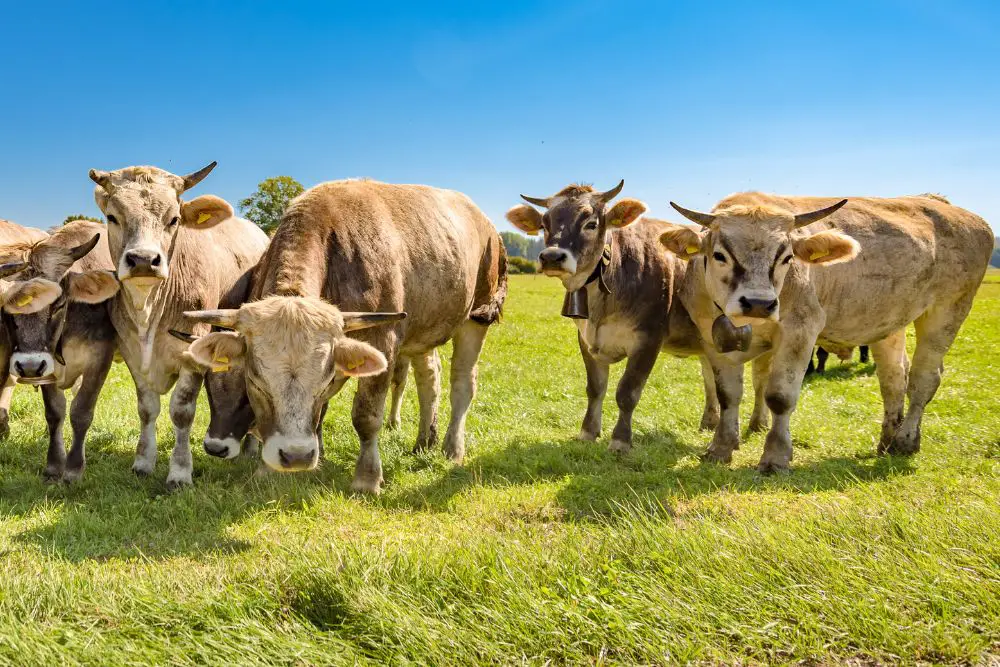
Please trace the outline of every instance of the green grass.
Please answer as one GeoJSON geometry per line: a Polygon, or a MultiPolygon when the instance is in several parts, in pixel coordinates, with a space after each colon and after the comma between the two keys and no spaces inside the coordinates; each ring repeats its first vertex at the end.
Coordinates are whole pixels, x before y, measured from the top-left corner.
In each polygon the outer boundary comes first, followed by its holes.
{"type": "MultiPolygon", "coordinates": [[[[46,431],[38,394],[22,387],[15,396],[11,438],[0,447],[0,664],[118,664],[565,663],[836,663],[851,659],[887,662],[975,663],[1000,657],[1000,356],[1000,284],[986,284],[946,363],[947,375],[924,421],[923,452],[911,459],[873,458],[882,410],[873,368],[834,360],[825,377],[807,382],[793,423],[796,451],[791,475],[760,479],[754,472],[763,436],[750,437],[729,468],[698,462],[708,436],[696,430],[703,398],[697,362],[662,357],[635,415],[636,448],[621,460],[605,451],[606,444],[574,441],[586,401],[573,324],[558,315],[562,296],[555,281],[535,276],[513,277],[505,320],[489,337],[480,368],[480,392],[469,419],[469,458],[462,469],[446,463],[439,453],[410,456],[416,425],[415,393],[410,383],[402,432],[383,435],[386,492],[378,499],[351,497],[348,492],[357,445],[349,417],[350,390],[335,400],[327,418],[327,458],[319,472],[294,476],[253,477],[254,463],[217,461],[196,448],[194,489],[165,494],[166,451],[152,479],[138,479],[129,471],[138,430],[134,395],[124,367],[116,366],[99,404],[84,482],[72,487],[42,485],[46,431]]],[[[162,444],[172,434],[164,409],[159,430],[162,444]]],[[[208,410],[201,404],[195,434],[203,434],[208,410]]],[[[606,405],[606,430],[617,415],[613,399],[606,405]]]]}

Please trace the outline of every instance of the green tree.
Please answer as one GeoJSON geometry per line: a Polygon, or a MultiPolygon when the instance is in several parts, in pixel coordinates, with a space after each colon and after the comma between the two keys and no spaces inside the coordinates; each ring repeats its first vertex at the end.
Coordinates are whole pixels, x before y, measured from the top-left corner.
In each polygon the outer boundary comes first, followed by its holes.
{"type": "Polygon", "coordinates": [[[304,192],[304,187],[294,179],[288,176],[277,176],[265,180],[258,184],[257,190],[247,198],[242,200],[239,204],[241,214],[259,226],[262,230],[271,235],[277,227],[290,200],[304,192]]]}
{"type": "Polygon", "coordinates": [[[72,221],[79,220],[85,220],[103,224],[105,222],[98,218],[93,217],[82,214],[76,214],[74,215],[70,215],[66,217],[62,224],[64,225],[72,221]]]}

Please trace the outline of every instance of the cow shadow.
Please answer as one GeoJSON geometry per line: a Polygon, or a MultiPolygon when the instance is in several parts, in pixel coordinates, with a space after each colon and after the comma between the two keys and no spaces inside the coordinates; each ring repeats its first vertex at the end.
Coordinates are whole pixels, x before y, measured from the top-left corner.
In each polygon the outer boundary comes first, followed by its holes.
{"type": "Polygon", "coordinates": [[[804,376],[803,384],[809,384],[825,382],[833,382],[849,380],[861,377],[870,377],[876,375],[876,367],[874,363],[847,362],[832,366],[828,366],[823,373],[814,373],[804,376]]]}
{"type": "MultiPolygon", "coordinates": [[[[566,519],[607,521],[623,514],[623,510],[660,514],[674,500],[720,493],[782,493],[790,491],[805,494],[873,483],[916,471],[909,459],[901,457],[876,457],[863,452],[853,456],[832,456],[795,463],[788,473],[762,477],[754,468],[763,444],[760,435],[742,446],[754,452],[752,464],[721,465],[700,460],[705,444],[690,445],[669,431],[656,430],[637,437],[634,449],[624,456],[607,451],[605,442],[585,442],[574,439],[551,441],[513,440],[502,450],[470,458],[464,466],[454,466],[424,486],[381,500],[390,507],[443,512],[451,511],[455,498],[473,488],[500,488],[533,485],[539,482],[558,482],[555,500],[566,519]]],[[[799,451],[822,448],[802,439],[794,442],[799,451]]]]}

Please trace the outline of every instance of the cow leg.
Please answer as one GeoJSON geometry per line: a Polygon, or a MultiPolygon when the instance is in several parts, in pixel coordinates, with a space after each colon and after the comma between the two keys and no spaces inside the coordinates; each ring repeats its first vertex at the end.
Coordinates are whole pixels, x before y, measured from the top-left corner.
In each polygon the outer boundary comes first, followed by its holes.
{"type": "Polygon", "coordinates": [[[753,433],[766,431],[769,424],[769,413],[765,397],[771,362],[771,354],[767,353],[754,358],[752,362],[752,379],[755,395],[753,409],[748,427],[748,432],[753,433]]]}
{"type": "Polygon", "coordinates": [[[156,422],[160,411],[160,395],[152,389],[141,384],[139,380],[133,376],[136,386],[140,424],[140,436],[132,469],[135,474],[142,476],[150,475],[154,471],[157,457],[156,422]]]}
{"type": "Polygon", "coordinates": [[[175,431],[175,443],[170,462],[170,466],[166,482],[168,490],[173,491],[192,483],[192,457],[190,449],[190,433],[196,410],[196,401],[204,379],[203,375],[187,369],[182,369],[171,396],[170,407],[170,415],[175,431]]]}
{"type": "Polygon", "coordinates": [[[825,366],[829,356],[829,352],[822,347],[818,347],[816,350],[816,357],[817,361],[816,372],[820,374],[825,373],[825,366]]]}
{"type": "Polygon", "coordinates": [[[42,386],[43,401],[49,438],[49,445],[47,453],[47,463],[44,473],[44,480],[48,483],[61,481],[65,467],[66,457],[62,432],[66,409],[66,400],[64,392],[53,384],[42,386]]]}
{"type": "Polygon", "coordinates": [[[419,428],[414,453],[433,447],[437,444],[438,409],[441,387],[441,377],[442,369],[439,355],[436,349],[425,355],[416,358],[412,361],[417,389],[420,414],[419,428]]]}
{"type": "Polygon", "coordinates": [[[616,391],[616,400],[619,410],[619,416],[612,433],[612,439],[608,447],[609,451],[624,454],[632,449],[632,416],[639,401],[646,382],[655,364],[659,351],[659,339],[653,344],[646,344],[635,351],[627,360],[625,369],[616,391]]]}
{"type": "Polygon", "coordinates": [[[869,346],[863,344],[860,348],[860,363],[868,363],[869,359],[869,346]]]}
{"type": "Polygon", "coordinates": [[[586,391],[588,404],[578,439],[586,441],[594,441],[601,435],[602,425],[602,408],[607,389],[609,374],[609,364],[598,361],[591,354],[581,335],[578,331],[578,344],[584,362],[587,378],[586,391]]]}
{"type": "MultiPolygon", "coordinates": [[[[796,407],[803,379],[819,330],[810,330],[804,326],[796,327],[791,325],[782,329],[783,338],[773,356],[764,399],[773,416],[773,424],[765,439],[764,451],[757,470],[764,475],[788,469],[793,455],[790,428],[790,418],[796,407]]],[[[818,320],[818,325],[822,328],[823,322],[818,320]]]]}
{"type": "Polygon", "coordinates": [[[385,404],[390,382],[390,374],[384,373],[378,375],[359,378],[358,386],[352,407],[352,421],[360,441],[360,450],[356,465],[355,476],[352,485],[352,491],[375,494],[380,493],[383,476],[378,444],[378,437],[385,409],[385,404]]]}
{"type": "Polygon", "coordinates": [[[259,457],[260,447],[260,443],[256,436],[248,433],[244,438],[242,445],[242,456],[251,459],[256,459],[259,457]]]}
{"type": "Polygon", "coordinates": [[[713,430],[718,426],[720,419],[720,407],[715,382],[714,373],[710,360],[705,356],[700,356],[700,362],[705,394],[705,405],[699,428],[701,430],[713,430]]]}
{"type": "Polygon", "coordinates": [[[85,441],[93,420],[96,404],[110,368],[112,352],[108,351],[103,364],[96,364],[87,369],[81,376],[78,390],[73,398],[70,410],[70,418],[73,435],[73,439],[63,480],[69,484],[82,478],[86,462],[85,441]]]}
{"type": "Polygon", "coordinates": [[[453,353],[450,373],[451,389],[451,418],[444,442],[444,452],[447,457],[457,463],[461,464],[465,454],[465,425],[467,413],[476,391],[477,369],[478,358],[489,327],[467,319],[456,331],[453,338],[453,353]]]}
{"type": "Polygon", "coordinates": [[[919,451],[921,436],[921,421],[926,405],[931,401],[939,386],[943,372],[943,359],[971,308],[975,294],[974,289],[955,302],[933,308],[914,321],[917,341],[912,361],[907,390],[909,406],[903,421],[885,453],[909,455],[919,451]]]}
{"type": "Polygon", "coordinates": [[[410,360],[405,357],[399,357],[396,362],[392,377],[391,386],[391,406],[389,419],[385,426],[391,430],[395,430],[400,428],[401,424],[401,410],[407,378],[410,366],[410,360]]]}
{"type": "MultiPolygon", "coordinates": [[[[9,434],[9,410],[13,393],[16,383],[12,376],[8,373],[4,382],[2,389],[0,389],[0,440],[6,439],[9,434]]],[[[8,365],[3,366],[4,373],[9,367],[9,356],[8,358],[8,365]]]]}
{"type": "Polygon", "coordinates": [[[904,416],[905,398],[909,363],[906,353],[906,342],[905,329],[901,329],[882,340],[872,344],[871,349],[877,364],[876,368],[884,410],[884,416],[878,450],[880,454],[886,452],[904,416]]]}
{"type": "Polygon", "coordinates": [[[732,452],[740,447],[739,412],[743,389],[743,364],[732,364],[720,359],[712,358],[711,363],[720,410],[720,419],[708,448],[701,458],[707,461],[730,463],[732,459],[732,452]]]}

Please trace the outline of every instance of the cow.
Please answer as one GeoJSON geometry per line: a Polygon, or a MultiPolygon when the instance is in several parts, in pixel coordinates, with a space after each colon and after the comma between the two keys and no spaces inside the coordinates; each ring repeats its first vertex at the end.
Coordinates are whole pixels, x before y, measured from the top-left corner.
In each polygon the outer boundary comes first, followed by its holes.
{"type": "MultiPolygon", "coordinates": [[[[18,382],[41,387],[49,436],[49,444],[44,478],[46,482],[74,482],[82,476],[85,465],[85,439],[93,418],[95,406],[114,357],[116,338],[107,303],[119,290],[107,244],[105,225],[78,219],[68,223],[31,247],[24,259],[0,266],[0,275],[16,272],[22,279],[44,278],[60,286],[61,295],[51,305],[30,314],[9,314],[4,317],[4,327],[14,349],[9,364],[9,375],[18,382]],[[65,391],[80,381],[70,409],[73,439],[68,458],[64,447],[62,429],[66,411],[65,391]]],[[[0,255],[8,255],[9,247],[0,247],[0,255]]]]}
{"type": "Polygon", "coordinates": [[[789,423],[814,346],[846,347],[870,344],[885,407],[878,453],[908,455],[919,451],[922,414],[940,384],[944,357],[969,311],[987,265],[993,243],[990,228],[982,219],[936,195],[840,199],[780,196],[748,191],[725,198],[706,214],[672,204],[678,212],[704,228],[700,234],[682,226],[665,231],[660,240],[669,251],[690,261],[693,277],[681,296],[698,327],[706,337],[717,331],[710,357],[723,414],[705,457],[727,463],[739,443],[738,410],[743,362],[756,358],[769,369],[764,397],[774,419],[757,469],[763,474],[787,470],[793,456],[789,423]],[[906,356],[905,327],[913,322],[918,340],[911,366],[906,356]],[[825,218],[835,228],[816,231],[809,225],[825,218]],[[910,400],[904,416],[904,395],[910,400]]]}
{"type": "Polygon", "coordinates": [[[208,368],[242,365],[264,464],[277,471],[312,470],[319,461],[322,418],[328,400],[352,377],[359,377],[351,417],[361,445],[351,489],[357,492],[379,494],[383,480],[378,441],[389,386],[400,358],[408,359],[414,369],[421,412],[416,449],[431,447],[435,442],[440,369],[434,349],[452,340],[451,417],[443,448],[449,459],[461,464],[465,454],[465,422],[476,388],[477,361],[489,327],[500,318],[507,287],[506,255],[499,235],[487,217],[462,193],[418,185],[397,185],[368,180],[344,180],[322,183],[291,201],[255,276],[251,300],[237,309],[207,310],[187,313],[192,321],[236,330],[205,335],[190,346],[191,358],[208,368]]]}
{"type": "MultiPolygon", "coordinates": [[[[198,394],[204,380],[204,368],[185,362],[186,344],[167,334],[171,328],[185,329],[183,311],[217,307],[221,300],[243,280],[262,255],[269,239],[257,226],[236,216],[229,202],[209,194],[185,202],[181,196],[204,179],[217,164],[213,163],[184,177],[148,165],[109,171],[90,170],[90,177],[95,183],[95,200],[108,221],[109,246],[121,287],[110,308],[120,352],[136,385],[141,430],[133,470],[140,475],[152,474],[157,459],[156,422],[160,409],[160,396],[173,389],[169,413],[175,429],[175,443],[166,482],[170,491],[191,484],[192,464],[189,440],[198,394]]],[[[207,383],[225,383],[225,373],[210,376],[207,383]]],[[[199,327],[195,335],[209,327],[199,327]]],[[[209,396],[219,393],[209,389],[209,396]]]]}
{"type": "MultiPolygon", "coordinates": [[[[505,217],[515,227],[530,235],[543,232],[546,248],[538,255],[542,273],[559,278],[567,292],[562,314],[573,319],[577,327],[577,337],[586,372],[588,404],[578,438],[591,442],[601,436],[603,399],[606,394],[610,365],[628,359],[616,392],[619,414],[608,449],[622,454],[632,449],[632,417],[661,348],[678,356],[701,355],[703,343],[697,329],[676,294],[685,277],[686,262],[663,253],[658,240],[668,223],[643,216],[647,205],[635,199],[621,199],[611,207],[611,202],[624,187],[624,181],[604,193],[588,185],[571,184],[547,199],[520,195],[533,206],[522,204],[510,208],[505,217]]],[[[702,428],[713,428],[720,415],[711,373],[706,373],[706,403],[701,422],[702,428]]]]}
{"type": "MultiPolygon", "coordinates": [[[[41,230],[22,226],[6,220],[0,219],[0,246],[7,249],[0,257],[0,263],[8,263],[22,260],[25,255],[33,244],[46,238],[48,234],[41,230]]],[[[9,376],[5,376],[4,380],[0,386],[0,440],[5,439],[9,433],[9,410],[15,383],[9,376]]],[[[0,368],[8,368],[12,346],[4,328],[0,326],[0,368]]]]}
{"type": "MultiPolygon", "coordinates": [[[[816,362],[811,357],[805,374],[809,375],[814,373],[821,374],[825,372],[825,366],[831,351],[823,347],[817,347],[815,352],[816,362]]],[[[832,350],[842,361],[846,361],[850,359],[853,353],[853,348],[836,348],[832,350]]],[[[860,347],[860,362],[864,364],[869,362],[869,348],[866,344],[860,347]]]]}

